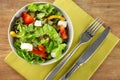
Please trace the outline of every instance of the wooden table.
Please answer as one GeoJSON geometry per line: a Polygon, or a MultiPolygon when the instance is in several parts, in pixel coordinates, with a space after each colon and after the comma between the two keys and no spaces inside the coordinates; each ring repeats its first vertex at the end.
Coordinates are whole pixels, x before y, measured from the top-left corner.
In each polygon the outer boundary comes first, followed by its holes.
{"type": "MultiPolygon", "coordinates": [[[[10,21],[12,17],[18,9],[19,9],[24,5],[31,2],[36,1],[43,1],[52,2],[55,0],[0,0],[0,80],[25,80],[24,78],[9,66],[4,62],[4,59],[8,54],[11,50],[11,49],[8,42],[7,33],[8,26],[10,21]]],[[[91,15],[95,17],[100,17],[104,20],[106,25],[110,25],[111,30],[113,34],[114,34],[120,38],[120,0],[75,0],[73,1],[77,4],[87,12],[91,15]]],[[[120,80],[120,42],[119,42],[104,62],[94,74],[90,80],[120,80]]]]}

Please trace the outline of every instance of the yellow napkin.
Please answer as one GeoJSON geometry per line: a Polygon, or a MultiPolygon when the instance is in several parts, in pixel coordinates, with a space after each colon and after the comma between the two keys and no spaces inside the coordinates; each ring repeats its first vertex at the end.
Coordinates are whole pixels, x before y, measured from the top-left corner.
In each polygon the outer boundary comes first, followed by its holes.
{"type": "MultiPolygon", "coordinates": [[[[102,63],[114,47],[118,42],[119,40],[119,38],[118,38],[111,33],[109,33],[109,34],[103,43],[97,50],[94,55],[93,55],[89,61],[82,66],[76,71],[71,75],[70,80],[89,80],[89,79],[92,75],[102,63]]],[[[70,52],[74,46],[78,43],[79,39],[79,37],[81,34],[83,32],[93,19],[92,17],[85,12],[71,0],[57,0],[53,3],[55,4],[64,10],[70,17],[72,21],[74,30],[74,38],[72,46],[70,50],[68,51],[70,52]]],[[[8,56],[5,58],[5,62],[13,68],[19,73],[23,76],[28,80],[44,80],[44,79],[46,76],[59,62],[50,65],[44,66],[36,65],[32,65],[25,62],[24,62],[20,59],[12,52],[10,52],[8,56]]],[[[54,79],[54,80],[58,80],[72,65],[75,61],[85,50],[96,38],[100,35],[104,28],[102,27],[98,32],[97,34],[90,43],[89,43],[82,45],[81,46],[68,62],[63,68],[56,76],[54,79]]]]}

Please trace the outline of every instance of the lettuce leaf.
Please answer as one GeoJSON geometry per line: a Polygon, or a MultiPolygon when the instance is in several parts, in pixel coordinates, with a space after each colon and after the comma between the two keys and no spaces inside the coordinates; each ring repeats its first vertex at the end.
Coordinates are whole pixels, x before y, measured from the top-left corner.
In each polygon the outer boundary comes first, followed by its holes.
{"type": "Polygon", "coordinates": [[[50,25],[49,24],[45,24],[43,27],[43,31],[48,35],[49,35],[49,37],[54,41],[58,43],[56,44],[58,44],[62,43],[62,39],[58,33],[55,29],[56,28],[54,28],[50,25]]]}
{"type": "Polygon", "coordinates": [[[37,19],[43,19],[41,18],[45,17],[45,13],[40,13],[38,14],[37,15],[37,19]]]}
{"type": "Polygon", "coordinates": [[[31,4],[28,6],[28,10],[32,12],[34,12],[38,10],[38,6],[35,4],[31,4]]]}
{"type": "MultiPolygon", "coordinates": [[[[37,12],[35,11],[46,14],[44,16],[46,16],[51,15],[49,14],[54,15],[62,15],[62,13],[56,9],[55,8],[55,7],[48,3],[46,4],[32,4],[28,5],[28,10],[32,12],[37,12]]],[[[39,18],[43,17],[43,15],[44,14],[39,14],[38,13],[37,18],[39,18]]]]}
{"type": "Polygon", "coordinates": [[[56,55],[56,57],[54,58],[59,59],[61,57],[63,49],[64,50],[66,46],[67,45],[63,43],[63,44],[58,45],[58,47],[57,47],[54,49],[53,49],[51,53],[55,53],[56,55]]]}

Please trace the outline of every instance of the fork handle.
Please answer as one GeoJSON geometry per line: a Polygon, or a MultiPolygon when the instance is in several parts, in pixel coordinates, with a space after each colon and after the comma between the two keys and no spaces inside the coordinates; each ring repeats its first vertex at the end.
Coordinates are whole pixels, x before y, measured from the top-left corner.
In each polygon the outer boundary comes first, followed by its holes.
{"type": "Polygon", "coordinates": [[[68,61],[74,53],[75,51],[76,53],[76,51],[80,46],[83,42],[80,41],[73,49],[63,60],[59,63],[58,64],[48,75],[45,80],[53,80],[54,76],[59,72],[57,71],[60,71],[65,64],[67,61],[68,63],[68,61]]]}

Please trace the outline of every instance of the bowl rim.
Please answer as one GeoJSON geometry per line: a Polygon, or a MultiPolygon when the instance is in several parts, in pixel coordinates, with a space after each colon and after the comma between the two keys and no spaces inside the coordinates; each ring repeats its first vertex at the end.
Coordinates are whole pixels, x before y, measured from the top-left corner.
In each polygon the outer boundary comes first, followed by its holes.
{"type": "MultiPolygon", "coordinates": [[[[9,33],[10,33],[12,25],[15,19],[15,18],[17,15],[18,13],[20,16],[20,11],[24,12],[23,11],[23,8],[26,12],[27,9],[25,10],[26,7],[31,4],[45,4],[49,3],[50,4],[60,11],[69,23],[68,25],[70,26],[68,28],[71,30],[67,33],[70,33],[70,39],[68,43],[67,42],[68,47],[67,48],[60,58],[56,60],[57,59],[53,59],[48,61],[44,63],[38,63],[34,65],[48,65],[56,62],[63,58],[67,53],[69,49],[70,51],[70,48],[73,42],[73,37],[74,33],[72,21],[71,20],[67,13],[62,9],[56,5],[52,3],[48,2],[31,2],[33,3],[29,3],[23,6],[19,9],[17,11],[13,16],[11,20],[10,21],[8,29],[8,39],[10,46],[11,47],[13,51],[17,56],[18,57],[24,61],[28,63],[28,62],[17,54],[16,49],[13,45],[12,40],[12,38],[9,33]]],[[[33,62],[32,64],[34,64],[33,62]]]]}

